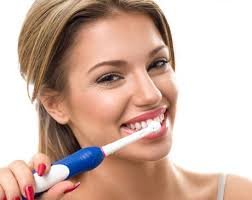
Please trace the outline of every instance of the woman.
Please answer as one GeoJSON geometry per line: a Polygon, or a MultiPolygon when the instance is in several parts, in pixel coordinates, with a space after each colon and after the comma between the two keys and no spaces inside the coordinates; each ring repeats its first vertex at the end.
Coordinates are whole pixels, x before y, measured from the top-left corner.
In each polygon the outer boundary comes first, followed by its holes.
{"type": "Polygon", "coordinates": [[[61,182],[44,193],[41,199],[46,200],[68,199],[117,200],[137,200],[141,199],[150,200],[157,200],[217,199],[234,200],[239,199],[248,200],[252,198],[252,183],[236,176],[229,175],[226,180],[221,174],[198,174],[186,171],[176,166],[168,158],[172,143],[172,130],[176,113],[177,91],[174,75],[175,65],[171,35],[168,24],[162,12],[156,4],[149,0],[36,0],[30,10],[19,37],[19,57],[22,75],[27,81],[28,85],[33,83],[34,87],[31,99],[36,102],[39,116],[39,128],[40,140],[39,153],[34,156],[31,162],[27,164],[23,161],[15,161],[0,170],[0,199],[20,199],[21,195],[29,199],[34,199],[34,183],[32,169],[36,170],[40,176],[46,175],[50,170],[50,163],[72,153],[83,147],[95,145],[101,146],[126,136],[131,132],[145,127],[148,120],[154,119],[168,127],[156,137],[148,137],[126,147],[108,158],[95,170],[82,174],[70,180],[61,182]]]}

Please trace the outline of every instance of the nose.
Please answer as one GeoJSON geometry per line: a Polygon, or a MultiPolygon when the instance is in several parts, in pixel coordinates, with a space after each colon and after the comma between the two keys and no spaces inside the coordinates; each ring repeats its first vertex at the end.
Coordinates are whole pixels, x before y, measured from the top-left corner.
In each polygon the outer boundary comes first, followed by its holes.
{"type": "Polygon", "coordinates": [[[155,84],[147,72],[144,73],[142,72],[135,76],[134,87],[133,101],[136,107],[154,107],[160,104],[160,102],[162,99],[162,94],[161,92],[155,84]]]}

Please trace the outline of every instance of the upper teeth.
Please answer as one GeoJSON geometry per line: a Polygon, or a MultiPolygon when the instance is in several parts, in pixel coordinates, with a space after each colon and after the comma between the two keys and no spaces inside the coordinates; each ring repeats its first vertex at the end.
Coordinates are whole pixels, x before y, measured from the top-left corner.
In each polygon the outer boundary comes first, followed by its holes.
{"type": "Polygon", "coordinates": [[[156,122],[162,123],[164,119],[164,113],[160,114],[157,118],[156,116],[154,119],[149,119],[147,120],[134,123],[127,124],[127,127],[132,129],[135,130],[139,130],[143,128],[146,128],[148,124],[149,125],[152,121],[158,121],[156,122]]]}

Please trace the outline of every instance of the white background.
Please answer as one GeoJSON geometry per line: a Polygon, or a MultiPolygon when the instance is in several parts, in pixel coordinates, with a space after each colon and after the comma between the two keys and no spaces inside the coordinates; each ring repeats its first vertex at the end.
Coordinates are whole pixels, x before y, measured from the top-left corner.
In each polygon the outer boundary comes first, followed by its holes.
{"type": "MultiPolygon", "coordinates": [[[[171,154],[172,159],[179,165],[190,170],[202,172],[222,172],[233,173],[252,178],[252,135],[252,120],[251,116],[252,110],[252,62],[251,58],[252,40],[252,4],[245,0],[159,0],[160,5],[166,13],[173,35],[177,65],[176,73],[180,92],[176,125],[174,131],[174,142],[171,154]]],[[[20,76],[17,55],[17,39],[26,11],[33,1],[29,0],[14,0],[10,1],[3,1],[0,5],[0,89],[1,93],[0,104],[0,167],[6,165],[13,160],[18,159],[28,160],[36,152],[38,143],[37,119],[34,107],[30,102],[27,96],[25,83],[20,76]]]]}

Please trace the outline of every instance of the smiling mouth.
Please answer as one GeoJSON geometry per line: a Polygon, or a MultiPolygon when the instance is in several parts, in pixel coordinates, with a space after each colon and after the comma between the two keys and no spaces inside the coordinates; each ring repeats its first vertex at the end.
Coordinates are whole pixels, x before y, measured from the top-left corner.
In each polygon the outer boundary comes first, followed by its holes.
{"type": "Polygon", "coordinates": [[[164,109],[159,115],[153,118],[150,118],[145,120],[132,123],[122,124],[121,127],[126,127],[124,128],[130,129],[134,131],[137,131],[147,127],[152,121],[156,121],[160,123],[162,126],[162,123],[166,120],[168,113],[168,109],[164,109]]]}

